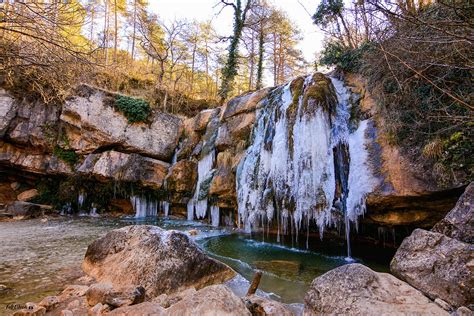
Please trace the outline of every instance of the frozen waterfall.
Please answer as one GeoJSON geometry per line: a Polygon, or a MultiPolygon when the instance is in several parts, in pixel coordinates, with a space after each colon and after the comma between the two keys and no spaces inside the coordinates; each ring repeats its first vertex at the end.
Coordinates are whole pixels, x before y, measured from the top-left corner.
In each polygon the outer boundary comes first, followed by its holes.
{"type": "Polygon", "coordinates": [[[279,235],[289,233],[297,235],[302,230],[308,233],[310,222],[318,225],[321,237],[326,227],[345,221],[347,237],[351,222],[356,222],[358,217],[365,212],[365,196],[374,189],[375,183],[368,168],[365,132],[368,121],[362,121],[354,132],[349,129],[350,112],[349,99],[350,95],[342,81],[331,78],[337,97],[337,106],[329,106],[303,96],[314,85],[313,76],[307,76],[300,91],[292,91],[292,83],[277,88],[265,106],[258,110],[251,143],[237,170],[237,185],[239,224],[248,230],[266,226],[270,223],[276,223],[279,235]]]}

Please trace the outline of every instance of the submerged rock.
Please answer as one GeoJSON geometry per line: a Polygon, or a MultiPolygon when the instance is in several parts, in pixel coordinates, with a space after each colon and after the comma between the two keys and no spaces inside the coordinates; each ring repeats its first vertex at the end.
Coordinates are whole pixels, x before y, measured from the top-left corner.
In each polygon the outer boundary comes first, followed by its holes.
{"type": "Polygon", "coordinates": [[[191,287],[200,288],[212,284],[220,283],[233,277],[235,273],[231,268],[205,255],[186,234],[176,231],[167,231],[155,226],[143,225],[139,226],[129,226],[109,232],[103,237],[89,245],[82,266],[84,271],[101,282],[110,282],[117,291],[125,288],[143,286],[148,297],[154,297],[163,293],[170,294],[191,287]]]}
{"type": "Polygon", "coordinates": [[[432,302],[419,291],[402,281],[387,273],[378,273],[360,264],[348,264],[332,270],[313,280],[310,288],[305,297],[305,304],[304,315],[326,315],[330,314],[349,315],[386,315],[390,314],[409,315],[449,315],[448,313],[432,302]]]}
{"type": "Polygon", "coordinates": [[[439,298],[451,305],[457,307],[470,304],[474,301],[474,277],[472,268],[474,245],[462,242],[439,233],[416,229],[409,237],[405,238],[395,254],[390,266],[391,270],[394,275],[407,282],[433,299],[439,298]]]}

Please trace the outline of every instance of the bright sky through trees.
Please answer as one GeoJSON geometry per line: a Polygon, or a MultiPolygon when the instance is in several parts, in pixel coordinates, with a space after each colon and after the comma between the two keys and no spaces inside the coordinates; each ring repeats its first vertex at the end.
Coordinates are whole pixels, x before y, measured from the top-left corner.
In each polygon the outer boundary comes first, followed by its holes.
{"type": "MultiPolygon", "coordinates": [[[[185,18],[191,20],[195,19],[200,21],[212,19],[214,27],[218,31],[220,35],[226,36],[231,34],[232,30],[232,11],[228,7],[218,14],[222,6],[218,0],[150,0],[150,8],[163,19],[168,20],[185,18]]],[[[313,23],[310,14],[314,14],[319,1],[315,0],[269,0],[268,2],[274,5],[287,13],[289,17],[297,26],[301,30],[304,40],[300,42],[298,46],[302,51],[305,59],[309,61],[314,60],[314,54],[322,49],[323,34],[313,23]],[[307,13],[304,8],[308,11],[307,13]]]]}

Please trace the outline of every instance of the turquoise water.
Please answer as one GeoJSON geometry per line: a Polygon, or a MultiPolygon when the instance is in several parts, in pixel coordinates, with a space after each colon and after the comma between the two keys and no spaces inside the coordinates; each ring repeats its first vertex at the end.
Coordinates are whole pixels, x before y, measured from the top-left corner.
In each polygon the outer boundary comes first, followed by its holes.
{"type": "MultiPolygon", "coordinates": [[[[335,267],[346,264],[343,244],[330,245],[324,242],[315,242],[315,248],[308,250],[291,247],[291,244],[279,244],[267,238],[263,242],[260,236],[251,236],[226,229],[217,229],[198,222],[190,222],[179,220],[154,220],[114,219],[79,217],[63,217],[46,221],[34,220],[11,222],[0,222],[0,283],[9,289],[0,292],[0,315],[5,309],[5,305],[11,303],[23,303],[40,300],[44,296],[54,294],[80,275],[80,266],[87,247],[92,241],[113,229],[133,224],[153,224],[166,229],[174,229],[183,231],[198,230],[197,235],[192,237],[211,256],[228,264],[248,280],[252,278],[257,268],[264,272],[260,285],[260,289],[272,295],[272,297],[287,303],[301,302],[310,283],[315,277],[335,267]]],[[[389,258],[384,255],[377,260],[364,258],[362,251],[354,251],[357,260],[366,264],[378,271],[387,271],[389,258]]],[[[241,284],[242,288],[249,284],[241,284]]]]}

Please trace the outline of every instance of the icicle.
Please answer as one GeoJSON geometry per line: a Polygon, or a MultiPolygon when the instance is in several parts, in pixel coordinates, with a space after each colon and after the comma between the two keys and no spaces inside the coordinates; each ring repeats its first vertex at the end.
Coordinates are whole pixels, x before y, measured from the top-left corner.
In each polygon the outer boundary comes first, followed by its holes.
{"type": "Polygon", "coordinates": [[[198,163],[198,178],[195,191],[192,199],[188,202],[187,207],[188,220],[193,220],[195,214],[198,219],[206,218],[207,210],[208,206],[206,193],[201,192],[201,185],[205,180],[209,180],[209,177],[213,174],[210,174],[214,163],[214,159],[215,153],[213,149],[211,152],[201,159],[198,163]]]}
{"type": "Polygon", "coordinates": [[[220,220],[220,213],[219,206],[215,205],[212,205],[210,209],[211,211],[211,222],[212,226],[217,227],[219,226],[220,220]]]}

